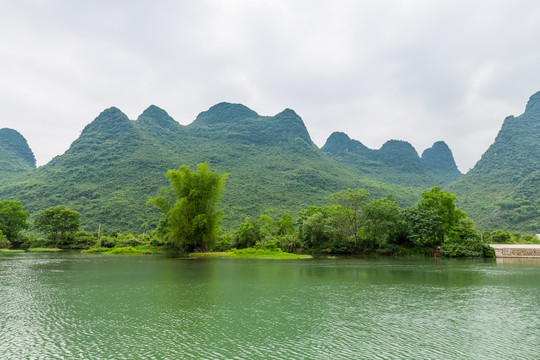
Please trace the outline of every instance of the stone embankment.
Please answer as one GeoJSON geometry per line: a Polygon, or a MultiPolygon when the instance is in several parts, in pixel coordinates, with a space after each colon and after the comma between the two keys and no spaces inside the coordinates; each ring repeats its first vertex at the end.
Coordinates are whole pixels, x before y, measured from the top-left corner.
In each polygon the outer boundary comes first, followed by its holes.
{"type": "Polygon", "coordinates": [[[495,251],[495,257],[536,257],[540,258],[540,245],[527,245],[505,244],[489,244],[495,251]]]}

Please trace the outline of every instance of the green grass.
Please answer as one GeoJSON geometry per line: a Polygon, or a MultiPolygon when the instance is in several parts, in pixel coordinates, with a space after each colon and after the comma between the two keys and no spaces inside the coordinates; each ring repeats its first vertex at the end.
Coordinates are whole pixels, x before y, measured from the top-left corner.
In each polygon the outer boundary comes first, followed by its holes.
{"type": "Polygon", "coordinates": [[[204,259],[211,258],[232,258],[255,259],[309,259],[313,257],[310,255],[301,255],[283,252],[281,251],[271,251],[258,249],[248,248],[246,249],[237,250],[233,250],[226,252],[218,252],[196,253],[190,253],[188,257],[193,258],[204,259]]]}
{"type": "Polygon", "coordinates": [[[143,255],[154,254],[159,252],[157,247],[145,246],[138,246],[134,247],[128,246],[126,247],[116,247],[112,248],[100,247],[91,248],[86,250],[81,251],[82,254],[94,254],[117,255],[143,255]]]}
{"type": "Polygon", "coordinates": [[[24,250],[18,249],[0,249],[0,253],[20,253],[24,252],[24,250]]]}
{"type": "Polygon", "coordinates": [[[37,248],[30,248],[25,251],[30,252],[58,252],[62,251],[62,249],[54,248],[45,248],[39,247],[37,248]]]}

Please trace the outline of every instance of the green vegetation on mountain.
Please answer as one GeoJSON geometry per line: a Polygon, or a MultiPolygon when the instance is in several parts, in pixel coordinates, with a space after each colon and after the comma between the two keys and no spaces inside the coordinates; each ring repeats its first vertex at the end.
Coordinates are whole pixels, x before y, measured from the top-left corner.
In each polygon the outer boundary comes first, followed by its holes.
{"type": "MultiPolygon", "coordinates": [[[[330,195],[349,188],[365,188],[373,197],[383,198],[390,194],[395,195],[395,204],[404,207],[414,204],[422,191],[440,185],[458,195],[459,204],[484,230],[500,228],[507,230],[537,232],[540,226],[539,205],[539,155],[540,92],[532,96],[523,115],[506,119],[496,140],[473,169],[462,177],[457,169],[451,151],[444,142],[437,142],[419,156],[415,149],[406,141],[390,140],[377,150],[372,150],[343,133],[333,133],[321,150],[312,142],[303,121],[293,110],[287,109],[274,116],[262,116],[240,104],[220,103],[203,112],[188,126],[180,125],[163,110],[152,105],[135,120],[129,120],[118,108],[108,108],[88,125],[65,153],[36,169],[34,156],[23,137],[14,130],[0,129],[0,199],[22,201],[25,209],[34,214],[52,207],[63,206],[81,213],[81,228],[91,231],[98,230],[146,233],[154,229],[160,218],[160,211],[144,204],[168,183],[163,173],[181,166],[194,167],[200,163],[207,163],[216,172],[230,174],[222,196],[223,228],[228,231],[264,214],[276,219],[286,212],[294,214],[311,205],[322,206],[330,195]]],[[[413,218],[425,210],[414,211],[407,215],[413,218]]],[[[378,211],[391,204],[389,199],[381,207],[378,211]]],[[[373,231],[377,232],[378,224],[373,224],[373,231]]]]}
{"type": "Polygon", "coordinates": [[[400,184],[408,186],[415,190],[422,189],[448,183],[461,175],[457,169],[451,151],[444,142],[440,141],[435,143],[433,147],[425,151],[421,159],[411,144],[405,141],[397,140],[389,140],[378,150],[369,149],[360,142],[349,138],[346,134],[339,132],[334,132],[327,140],[322,150],[345,167],[359,174],[364,174],[377,181],[394,184],[400,184]]]}
{"type": "Polygon", "coordinates": [[[540,92],[536,92],[529,100],[524,113],[518,117],[510,116],[505,119],[501,129],[494,142],[484,154],[472,170],[449,186],[450,190],[456,193],[460,201],[460,206],[473,218],[477,220],[482,228],[490,230],[501,228],[530,232],[539,232],[540,228],[540,182],[539,178],[540,162],[540,92]]]}
{"type": "Polygon", "coordinates": [[[36,161],[33,153],[29,147],[27,141],[20,133],[15,130],[4,128],[0,130],[0,179],[11,179],[20,174],[34,169],[36,165],[36,161]]]}
{"type": "Polygon", "coordinates": [[[447,144],[443,141],[439,141],[434,143],[432,147],[424,150],[421,157],[421,161],[425,170],[441,184],[447,184],[457,179],[462,175],[456,165],[451,151],[447,144]]]}

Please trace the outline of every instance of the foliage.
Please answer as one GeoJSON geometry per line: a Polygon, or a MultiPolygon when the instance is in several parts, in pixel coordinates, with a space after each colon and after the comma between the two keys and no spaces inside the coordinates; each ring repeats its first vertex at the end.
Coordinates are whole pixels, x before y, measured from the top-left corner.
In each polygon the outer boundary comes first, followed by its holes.
{"type": "Polygon", "coordinates": [[[490,243],[497,244],[540,244],[540,239],[536,236],[528,234],[514,233],[498,229],[491,232],[484,232],[483,235],[485,241],[490,243]]]}
{"type": "Polygon", "coordinates": [[[493,249],[488,245],[478,240],[472,240],[472,239],[465,242],[448,242],[442,245],[440,251],[440,255],[450,257],[494,257],[495,253],[493,249]]]}
{"type": "Polygon", "coordinates": [[[531,104],[538,104],[540,94],[536,93],[531,97],[523,114],[517,117],[510,116],[505,119],[499,132],[494,142],[483,155],[472,170],[448,187],[458,195],[461,201],[461,206],[484,230],[493,230],[501,228],[505,230],[533,233],[540,229],[540,145],[540,115],[531,104]]]}
{"type": "Polygon", "coordinates": [[[225,181],[228,175],[210,171],[210,167],[206,162],[197,166],[196,172],[192,172],[187,166],[182,166],[177,170],[169,170],[166,175],[170,182],[171,188],[175,195],[175,203],[170,202],[163,196],[159,196],[153,199],[149,200],[149,204],[153,204],[162,212],[168,227],[167,236],[169,243],[192,252],[196,247],[206,251],[215,240],[220,229],[219,222],[222,214],[217,208],[225,181]]]}
{"type": "Polygon", "coordinates": [[[340,206],[341,212],[347,220],[349,225],[349,233],[352,233],[355,245],[357,244],[358,225],[361,207],[369,196],[369,191],[365,189],[350,189],[330,195],[329,199],[332,204],[340,206]]]}
{"type": "MultiPolygon", "coordinates": [[[[147,199],[168,183],[161,175],[169,169],[177,169],[181,164],[192,167],[206,161],[214,171],[230,173],[221,206],[225,214],[222,225],[226,232],[234,229],[245,220],[246,214],[256,219],[263,213],[275,219],[285,211],[293,214],[310,205],[323,206],[328,195],[339,189],[363,187],[376,197],[394,193],[400,205],[411,205],[416,199],[416,194],[426,186],[415,181],[421,177],[414,175],[414,180],[408,181],[412,175],[400,172],[398,177],[387,180],[384,174],[378,174],[379,165],[375,164],[368,172],[338,162],[313,144],[301,118],[290,109],[271,117],[261,116],[241,105],[220,104],[201,114],[191,125],[182,126],[160,109],[152,105],[135,121],[130,120],[116,108],[107,109],[85,128],[67,151],[44,166],[23,173],[0,184],[0,198],[24,201],[25,208],[35,213],[59,204],[81,213],[81,228],[86,231],[97,231],[99,224],[104,228],[136,233],[151,232],[161,215],[158,209],[145,207],[147,199]]],[[[385,167],[383,172],[392,172],[392,167],[385,167]]]]}
{"type": "Polygon", "coordinates": [[[86,250],[81,251],[81,253],[86,254],[94,254],[117,255],[146,255],[155,253],[156,249],[148,247],[136,247],[129,246],[125,247],[116,247],[112,248],[100,247],[91,248],[86,250]]]}
{"type": "Polygon", "coordinates": [[[392,242],[393,238],[395,238],[400,230],[400,210],[395,199],[391,196],[388,197],[374,200],[369,200],[363,205],[361,218],[362,228],[362,238],[366,239],[372,242],[378,241],[382,243],[392,242]]]}
{"type": "Polygon", "coordinates": [[[8,249],[11,247],[11,243],[2,232],[1,230],[0,233],[0,249],[8,249]]]}
{"type": "Polygon", "coordinates": [[[29,212],[24,210],[21,202],[16,201],[2,200],[0,203],[0,230],[13,244],[17,239],[18,234],[23,230],[29,227],[27,220],[29,216],[29,212]]]}
{"type": "Polygon", "coordinates": [[[272,239],[263,244],[258,242],[254,247],[252,247],[241,249],[232,249],[229,253],[230,255],[235,257],[250,258],[260,258],[283,259],[289,258],[293,259],[304,258],[309,258],[309,256],[297,255],[285,252],[279,249],[272,239]]]}
{"type": "Polygon", "coordinates": [[[0,178],[5,181],[5,179],[16,179],[18,175],[23,175],[35,168],[36,162],[34,155],[30,149],[25,138],[21,134],[16,131],[11,129],[4,128],[0,130],[0,178]]]}
{"type": "Polygon", "coordinates": [[[75,211],[69,209],[63,206],[58,206],[40,212],[36,217],[34,221],[34,227],[47,235],[52,244],[64,248],[69,248],[74,238],[74,234],[78,231],[80,224],[80,220],[81,214],[75,211]]]}
{"type": "Polygon", "coordinates": [[[26,251],[31,252],[58,252],[63,250],[58,248],[40,247],[32,247],[27,249],[26,250],[26,251]]]}

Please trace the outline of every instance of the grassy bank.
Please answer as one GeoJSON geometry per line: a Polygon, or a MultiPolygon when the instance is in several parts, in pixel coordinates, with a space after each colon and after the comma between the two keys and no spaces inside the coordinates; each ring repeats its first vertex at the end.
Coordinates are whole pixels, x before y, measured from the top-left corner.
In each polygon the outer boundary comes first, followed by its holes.
{"type": "Polygon", "coordinates": [[[25,251],[30,252],[57,252],[62,251],[62,249],[56,248],[46,248],[40,247],[38,248],[30,248],[25,251]]]}
{"type": "Polygon", "coordinates": [[[96,247],[81,251],[82,254],[93,254],[116,255],[143,255],[154,254],[159,252],[158,248],[153,246],[137,246],[135,247],[129,246],[125,247],[115,247],[111,248],[105,247],[96,247]]]}
{"type": "Polygon", "coordinates": [[[225,252],[217,252],[195,253],[190,253],[189,256],[191,258],[233,258],[256,259],[308,259],[313,257],[310,255],[300,255],[278,251],[271,251],[263,249],[246,248],[246,249],[237,250],[235,249],[225,252]]]}

